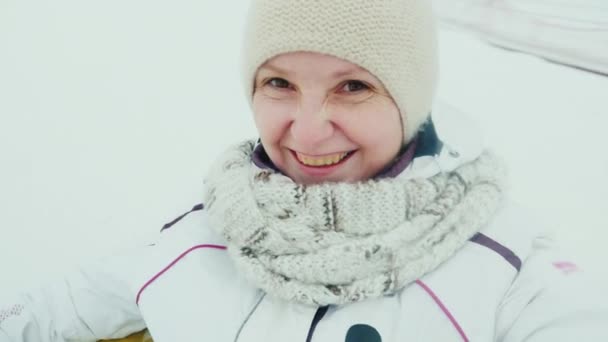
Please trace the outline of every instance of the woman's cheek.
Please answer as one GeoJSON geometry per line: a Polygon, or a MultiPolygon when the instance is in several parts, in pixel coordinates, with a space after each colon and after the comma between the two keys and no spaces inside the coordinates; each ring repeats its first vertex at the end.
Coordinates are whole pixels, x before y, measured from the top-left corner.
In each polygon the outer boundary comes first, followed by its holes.
{"type": "Polygon", "coordinates": [[[342,108],[339,110],[333,111],[332,118],[334,122],[343,132],[346,135],[352,140],[358,143],[362,143],[361,138],[364,138],[377,129],[378,125],[383,123],[378,123],[378,115],[375,115],[374,110],[365,110],[365,108],[357,108],[352,106],[349,108],[342,108]]]}
{"type": "Polygon", "coordinates": [[[260,106],[255,109],[255,120],[258,131],[264,143],[267,148],[276,148],[280,141],[284,138],[288,130],[289,120],[289,114],[283,108],[273,105],[271,106],[260,106]]]}

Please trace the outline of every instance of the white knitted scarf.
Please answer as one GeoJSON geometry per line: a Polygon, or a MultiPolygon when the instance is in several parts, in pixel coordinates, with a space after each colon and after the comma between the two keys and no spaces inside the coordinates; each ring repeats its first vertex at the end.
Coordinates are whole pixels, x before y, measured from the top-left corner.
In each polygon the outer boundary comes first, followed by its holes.
{"type": "Polygon", "coordinates": [[[290,301],[314,305],[342,304],[393,294],[440,265],[455,253],[492,218],[502,199],[502,168],[495,158],[487,153],[451,172],[445,172],[426,179],[387,178],[356,183],[329,183],[305,186],[298,184],[281,173],[257,167],[252,161],[254,142],[248,141],[227,151],[205,179],[204,203],[212,226],[226,239],[230,255],[241,273],[257,286],[271,295],[290,301]]]}

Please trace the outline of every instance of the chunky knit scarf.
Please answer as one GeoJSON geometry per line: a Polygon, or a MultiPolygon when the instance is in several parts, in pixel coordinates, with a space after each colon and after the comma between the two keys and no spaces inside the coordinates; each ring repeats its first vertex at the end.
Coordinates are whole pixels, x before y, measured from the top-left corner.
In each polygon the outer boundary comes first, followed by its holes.
{"type": "Polygon", "coordinates": [[[253,141],[248,141],[227,151],[205,179],[204,199],[211,225],[226,239],[229,252],[239,271],[254,284],[269,294],[290,301],[314,305],[342,304],[393,294],[434,269],[453,255],[477,232],[487,224],[500,204],[502,189],[502,167],[488,152],[453,171],[441,173],[426,179],[406,179],[399,177],[353,183],[330,183],[306,186],[298,184],[279,172],[257,167],[251,161],[254,145],[253,141]]]}

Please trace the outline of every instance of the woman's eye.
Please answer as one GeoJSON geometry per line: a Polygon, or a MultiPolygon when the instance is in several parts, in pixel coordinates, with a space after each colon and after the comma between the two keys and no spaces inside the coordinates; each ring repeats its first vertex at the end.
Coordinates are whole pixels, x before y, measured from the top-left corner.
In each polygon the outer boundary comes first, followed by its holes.
{"type": "Polygon", "coordinates": [[[289,83],[289,82],[284,79],[280,78],[272,78],[266,83],[273,87],[278,88],[288,88],[290,84],[289,83]]]}
{"type": "Polygon", "coordinates": [[[368,89],[370,88],[364,83],[360,81],[354,81],[348,81],[344,86],[342,90],[348,92],[355,92],[368,89]]]}

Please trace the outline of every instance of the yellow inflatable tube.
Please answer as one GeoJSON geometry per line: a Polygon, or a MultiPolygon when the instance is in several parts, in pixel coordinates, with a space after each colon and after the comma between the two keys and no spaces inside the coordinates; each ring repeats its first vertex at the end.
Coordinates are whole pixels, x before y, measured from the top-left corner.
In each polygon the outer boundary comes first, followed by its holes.
{"type": "Polygon", "coordinates": [[[120,339],[110,340],[103,340],[99,342],[153,342],[152,338],[150,336],[147,332],[148,331],[142,331],[142,332],[134,334],[128,337],[120,339]]]}

